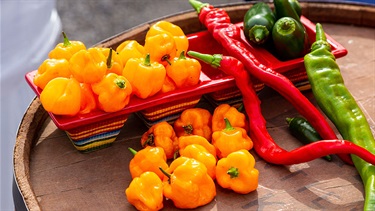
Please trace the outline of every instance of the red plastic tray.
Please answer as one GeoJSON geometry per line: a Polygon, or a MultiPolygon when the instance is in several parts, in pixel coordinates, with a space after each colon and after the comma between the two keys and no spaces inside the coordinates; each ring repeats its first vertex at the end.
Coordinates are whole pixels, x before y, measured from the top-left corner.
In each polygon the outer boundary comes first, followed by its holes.
{"type": "MultiPolygon", "coordinates": [[[[213,68],[208,65],[202,63],[202,70],[199,84],[185,89],[180,89],[166,93],[161,93],[146,99],[141,99],[133,96],[128,105],[118,112],[108,113],[98,110],[85,115],[67,116],[56,115],[49,113],[50,117],[59,129],[67,130],[119,116],[128,114],[165,103],[190,97],[209,93],[235,86],[234,79],[218,70],[213,68]]],[[[282,73],[294,69],[304,67],[303,58],[299,58],[287,61],[280,61],[266,49],[248,44],[247,47],[257,58],[262,63],[276,71],[282,73]]],[[[214,39],[207,31],[203,31],[195,33],[188,34],[189,42],[189,50],[212,54],[227,54],[226,50],[219,44],[214,39]]],[[[328,35],[327,38],[332,47],[332,51],[336,58],[344,57],[347,53],[347,50],[328,35]]],[[[305,27],[311,42],[315,41],[315,25],[302,15],[301,20],[305,27]]],[[[25,78],[29,85],[39,98],[41,90],[33,84],[33,80],[36,70],[26,73],[25,78]]],[[[247,43],[244,35],[242,40],[247,43]]],[[[242,26],[242,22],[237,24],[242,26]]]]}

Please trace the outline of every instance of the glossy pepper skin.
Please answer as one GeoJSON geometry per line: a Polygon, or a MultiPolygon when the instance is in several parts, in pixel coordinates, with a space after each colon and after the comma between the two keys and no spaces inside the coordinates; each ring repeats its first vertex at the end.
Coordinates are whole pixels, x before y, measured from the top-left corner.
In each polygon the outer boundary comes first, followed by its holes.
{"type": "Polygon", "coordinates": [[[68,60],[64,59],[47,59],[43,61],[43,62],[38,68],[38,69],[34,77],[33,82],[36,86],[42,89],[46,86],[48,82],[54,78],[59,77],[61,77],[70,78],[71,74],[69,67],[69,63],[68,60]]]}
{"type": "Polygon", "coordinates": [[[100,51],[101,51],[104,56],[105,56],[106,60],[107,69],[106,74],[110,73],[114,73],[118,75],[122,75],[122,70],[123,72],[124,65],[121,58],[116,51],[115,51],[111,48],[95,47],[100,51]]]}
{"type": "Polygon", "coordinates": [[[48,58],[61,59],[65,59],[69,61],[72,56],[76,53],[81,50],[86,50],[86,47],[83,42],[79,41],[70,41],[64,32],[62,32],[63,37],[64,41],[62,43],[58,43],[55,47],[55,48],[50,51],[48,56],[50,57],[48,58]]]}
{"type": "Polygon", "coordinates": [[[199,207],[205,205],[209,203],[213,200],[216,195],[216,189],[215,184],[212,178],[208,175],[206,166],[202,163],[192,158],[183,157],[179,157],[172,162],[169,168],[165,171],[165,176],[163,181],[164,187],[164,196],[168,198],[173,201],[174,205],[178,208],[183,209],[191,209],[199,207]]]}
{"type": "Polygon", "coordinates": [[[213,132],[212,137],[212,144],[215,146],[217,153],[216,153],[219,158],[225,157],[229,155],[231,153],[242,149],[249,150],[253,148],[253,143],[251,139],[247,134],[247,132],[245,129],[238,127],[233,127],[227,118],[224,118],[225,124],[226,122],[226,127],[220,131],[217,131],[213,132]]]}
{"type": "Polygon", "coordinates": [[[249,133],[254,145],[255,150],[259,156],[269,163],[285,165],[297,164],[310,161],[330,154],[337,154],[341,153],[346,154],[355,154],[368,162],[374,164],[375,162],[375,155],[363,148],[348,141],[335,139],[323,140],[306,145],[295,149],[291,151],[287,151],[276,144],[270,135],[267,130],[266,123],[261,111],[260,101],[254,89],[250,75],[245,68],[242,62],[236,58],[228,56],[224,56],[219,54],[212,55],[204,54],[200,54],[189,50],[188,54],[210,64],[214,67],[218,68],[227,74],[233,76],[237,86],[241,92],[246,112],[249,119],[250,130],[249,133]]]}
{"type": "Polygon", "coordinates": [[[144,172],[138,177],[134,178],[126,189],[125,194],[129,203],[133,205],[137,210],[151,211],[155,211],[163,209],[163,185],[162,181],[158,176],[158,175],[153,172],[144,172]]]}
{"type": "Polygon", "coordinates": [[[215,175],[217,158],[212,154],[204,147],[202,145],[196,144],[190,144],[183,148],[179,151],[180,155],[180,156],[184,157],[193,158],[202,163],[206,166],[208,175],[213,179],[215,179],[215,175]]]}
{"type": "Polygon", "coordinates": [[[150,62],[150,55],[148,54],[143,58],[133,58],[129,59],[124,68],[122,74],[124,76],[128,79],[131,84],[133,89],[133,93],[138,97],[142,99],[145,99],[154,95],[160,91],[163,85],[166,76],[166,72],[165,68],[162,64],[155,62],[150,62]]]}
{"type": "Polygon", "coordinates": [[[107,65],[106,63],[107,59],[101,51],[97,48],[88,48],[90,49],[80,51],[76,53],[71,57],[70,62],[70,69],[74,78],[75,78],[81,83],[89,83],[87,84],[95,83],[101,80],[105,75],[107,71],[107,65]]]}
{"type": "Polygon", "coordinates": [[[241,112],[236,108],[228,104],[223,103],[225,104],[221,104],[215,108],[215,109],[212,116],[212,131],[214,132],[223,130],[226,126],[226,124],[224,118],[227,118],[232,126],[235,127],[240,127],[245,129],[246,130],[248,129],[247,120],[245,114],[241,112]]]}
{"type": "Polygon", "coordinates": [[[219,160],[216,167],[217,182],[221,187],[229,189],[241,194],[246,194],[251,192],[257,189],[258,185],[259,171],[255,167],[255,160],[249,151],[242,149],[231,153],[226,157],[219,160]]]}
{"type": "Polygon", "coordinates": [[[152,126],[142,135],[141,140],[141,144],[143,147],[150,146],[155,146],[163,148],[165,152],[167,159],[172,159],[175,155],[179,148],[178,147],[178,138],[175,133],[172,126],[167,122],[163,121],[155,124],[152,126]]]}
{"type": "MultiPolygon", "coordinates": [[[[220,8],[216,8],[211,5],[202,3],[195,0],[190,0],[190,2],[197,11],[199,15],[200,22],[206,26],[208,30],[213,36],[228,52],[232,56],[238,59],[245,67],[249,74],[256,78],[279,93],[295,107],[298,112],[309,121],[322,137],[324,139],[337,139],[336,134],[324,117],[320,112],[294,85],[287,77],[272,70],[259,62],[251,52],[247,50],[246,45],[242,40],[241,36],[242,34],[241,28],[231,23],[230,18],[226,12],[220,8]]],[[[341,159],[350,164],[353,164],[349,156],[350,155],[339,155],[341,159]]]]}
{"type": "Polygon", "coordinates": [[[179,137],[179,147],[180,151],[182,150],[189,145],[193,144],[197,144],[202,146],[211,154],[215,156],[213,157],[217,157],[216,154],[216,149],[207,139],[202,136],[196,135],[191,135],[189,136],[183,136],[179,137]]]}
{"type": "Polygon", "coordinates": [[[81,93],[80,85],[78,81],[73,78],[68,78],[58,77],[53,79],[47,84],[43,90],[40,95],[40,99],[43,106],[46,111],[58,115],[65,115],[72,116],[76,115],[80,111],[81,93]]]}
{"type": "Polygon", "coordinates": [[[144,47],[135,40],[127,40],[123,42],[116,48],[116,51],[121,59],[123,64],[124,67],[130,58],[144,58],[144,57],[146,54],[144,47]]]}
{"type": "Polygon", "coordinates": [[[166,33],[170,34],[173,38],[175,42],[176,48],[176,54],[177,56],[181,54],[182,51],[186,52],[189,46],[189,42],[187,37],[184,33],[182,29],[178,26],[170,22],[161,20],[157,22],[151,26],[146,35],[146,39],[149,37],[159,34],[166,33]]]}
{"type": "Polygon", "coordinates": [[[156,34],[152,36],[146,37],[144,47],[147,54],[150,54],[150,58],[152,62],[156,62],[164,65],[165,66],[169,64],[171,59],[175,57],[176,55],[177,50],[175,41],[173,37],[170,33],[159,33],[161,34],[156,34]]]}
{"type": "MultiPolygon", "coordinates": [[[[312,46],[311,52],[304,57],[304,62],[313,93],[319,106],[334,124],[344,139],[346,139],[356,144],[365,148],[375,155],[375,143],[374,136],[365,115],[350,92],[345,85],[344,80],[341,74],[340,69],[331,50],[330,44],[327,42],[322,25],[318,23],[316,26],[316,40],[312,46]]],[[[363,181],[365,193],[365,199],[364,210],[375,210],[375,166],[363,160],[356,156],[352,155],[353,162],[363,181]]]]}
{"type": "Polygon", "coordinates": [[[90,84],[88,84],[80,83],[81,93],[81,104],[79,114],[86,114],[91,112],[92,111],[97,109],[98,101],[96,96],[92,90],[92,88],[90,84]]]}
{"type": "Polygon", "coordinates": [[[178,137],[182,136],[197,135],[203,136],[205,138],[210,141],[212,132],[211,127],[212,121],[212,117],[211,113],[207,110],[202,108],[190,108],[183,111],[178,119],[175,121],[173,126],[176,133],[178,137]]]}
{"type": "Polygon", "coordinates": [[[129,168],[131,175],[133,179],[139,176],[143,173],[149,171],[156,173],[159,177],[161,180],[164,176],[164,174],[159,170],[159,166],[165,169],[169,167],[166,161],[166,156],[164,150],[160,147],[154,147],[148,146],[144,148],[138,151],[138,152],[131,148],[128,149],[133,153],[134,157],[131,160],[129,164],[129,168]]]}
{"type": "Polygon", "coordinates": [[[130,83],[124,76],[113,73],[109,73],[104,77],[97,83],[92,84],[92,89],[95,94],[98,95],[98,104],[99,108],[106,112],[114,112],[118,111],[122,109],[129,103],[132,92],[132,87],[130,83]]]}
{"type": "Polygon", "coordinates": [[[171,78],[171,79],[175,85],[176,89],[192,86],[196,85],[198,84],[201,72],[201,66],[199,62],[195,59],[191,58],[187,58],[185,55],[185,51],[182,51],[179,56],[174,58],[170,65],[167,66],[166,69],[167,76],[171,78]]]}

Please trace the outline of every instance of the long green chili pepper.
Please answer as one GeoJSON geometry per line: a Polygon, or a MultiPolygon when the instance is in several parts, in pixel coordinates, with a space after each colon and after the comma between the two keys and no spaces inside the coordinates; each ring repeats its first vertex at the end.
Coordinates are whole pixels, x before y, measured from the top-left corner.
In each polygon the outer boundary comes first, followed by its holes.
{"type": "MultiPolygon", "coordinates": [[[[346,87],[338,65],[335,60],[335,58],[331,51],[330,45],[327,41],[322,25],[318,23],[316,26],[316,40],[312,46],[311,53],[304,56],[304,62],[310,84],[318,105],[336,127],[344,139],[351,141],[355,144],[363,147],[375,155],[375,143],[374,136],[364,114],[354,98],[346,87]]],[[[375,166],[368,163],[352,154],[352,159],[356,168],[360,175],[364,184],[365,198],[364,210],[375,210],[375,166]]]]}

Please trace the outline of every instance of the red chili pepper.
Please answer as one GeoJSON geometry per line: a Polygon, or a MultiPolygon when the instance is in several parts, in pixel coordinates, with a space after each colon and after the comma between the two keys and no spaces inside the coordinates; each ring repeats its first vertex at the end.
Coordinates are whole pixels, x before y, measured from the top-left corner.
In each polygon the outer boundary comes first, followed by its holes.
{"type": "Polygon", "coordinates": [[[201,54],[189,50],[188,55],[207,63],[214,67],[219,69],[229,75],[233,76],[237,86],[242,93],[244,106],[249,118],[250,131],[250,135],[253,142],[256,153],[266,161],[275,164],[288,165],[297,164],[310,161],[330,154],[336,154],[340,153],[349,154],[354,154],[366,161],[373,164],[375,163],[375,155],[363,148],[348,141],[336,139],[318,141],[295,149],[291,151],[287,151],[276,144],[268,132],[266,126],[266,121],[261,112],[260,101],[254,89],[250,75],[246,70],[242,62],[235,58],[230,56],[224,56],[220,54],[211,55],[207,54],[201,54]]]}
{"type": "MultiPolygon", "coordinates": [[[[259,62],[256,58],[247,48],[241,37],[242,33],[240,26],[231,23],[230,18],[224,9],[216,8],[211,5],[202,3],[195,0],[190,0],[191,5],[195,8],[199,15],[199,20],[205,25],[207,29],[213,36],[228,52],[232,56],[242,62],[248,72],[268,86],[274,89],[290,102],[302,116],[304,116],[317,131],[324,140],[337,139],[336,134],[324,117],[319,111],[294,85],[288,78],[281,74],[272,70],[259,62]]],[[[347,163],[354,164],[349,156],[350,155],[343,155],[339,154],[338,156],[347,163]]]]}

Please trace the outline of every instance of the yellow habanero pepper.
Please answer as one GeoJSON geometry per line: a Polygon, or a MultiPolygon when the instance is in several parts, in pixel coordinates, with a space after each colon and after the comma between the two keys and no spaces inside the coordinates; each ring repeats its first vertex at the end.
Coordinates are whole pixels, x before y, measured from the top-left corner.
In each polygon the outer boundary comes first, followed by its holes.
{"type": "Polygon", "coordinates": [[[92,84],[92,89],[95,94],[98,95],[99,108],[106,112],[115,112],[120,110],[124,108],[129,102],[132,91],[132,87],[130,83],[124,76],[120,75],[120,76],[114,73],[108,73],[102,80],[97,83],[92,84]]]}
{"type": "Polygon", "coordinates": [[[61,77],[70,78],[71,74],[71,73],[69,69],[69,64],[68,60],[64,59],[47,59],[43,61],[43,62],[38,68],[38,69],[34,77],[33,82],[36,86],[42,89],[44,89],[44,88],[48,82],[54,78],[59,77],[61,77]]]}
{"type": "Polygon", "coordinates": [[[178,151],[178,139],[174,131],[172,126],[167,122],[163,121],[163,122],[156,123],[156,124],[149,128],[149,130],[144,133],[141,138],[141,144],[143,147],[150,146],[155,146],[163,148],[165,152],[167,159],[170,159],[174,157],[176,152],[178,151]]]}
{"type": "Polygon", "coordinates": [[[176,55],[180,55],[182,51],[186,52],[189,46],[189,42],[187,37],[183,31],[180,27],[170,22],[161,20],[157,22],[151,26],[146,35],[146,38],[158,34],[164,33],[168,33],[172,36],[175,41],[176,45],[176,55]]]}
{"type": "Polygon", "coordinates": [[[107,59],[101,51],[97,48],[90,48],[86,50],[82,50],[76,53],[71,57],[70,62],[70,69],[74,78],[75,78],[81,83],[86,83],[90,84],[98,82],[105,76],[107,69],[107,65],[106,63],[107,59]]]}
{"type": "Polygon", "coordinates": [[[247,122],[245,114],[241,113],[238,109],[228,104],[220,104],[220,105],[216,107],[213,113],[212,120],[212,131],[214,132],[223,130],[226,126],[226,122],[225,124],[224,118],[227,118],[233,127],[240,127],[246,129],[247,129],[247,122]]]}
{"type": "MultiPolygon", "coordinates": [[[[196,60],[192,58],[187,58],[184,53],[186,52],[182,50],[179,57],[175,57],[171,63],[171,64],[166,67],[167,78],[172,81],[175,86],[176,89],[181,88],[192,86],[198,84],[200,77],[201,70],[201,66],[199,62],[196,60]]],[[[167,81],[165,82],[169,83],[171,82],[167,81]]]]}
{"type": "Polygon", "coordinates": [[[224,188],[230,189],[238,193],[245,194],[255,190],[258,186],[259,171],[254,168],[255,164],[255,160],[253,156],[246,150],[240,150],[234,152],[230,154],[225,158],[220,159],[217,164],[216,169],[216,180],[219,185],[224,188]]]}
{"type": "Polygon", "coordinates": [[[133,89],[133,93],[139,98],[144,99],[154,95],[160,91],[163,85],[164,80],[166,76],[166,72],[165,68],[162,64],[155,62],[150,62],[150,56],[148,53],[145,58],[133,58],[129,59],[124,68],[122,75],[128,79],[131,84],[133,89]]]}
{"type": "Polygon", "coordinates": [[[115,51],[111,48],[95,47],[98,49],[102,52],[106,59],[107,70],[106,73],[114,73],[118,75],[122,75],[122,71],[124,66],[122,60],[118,54],[117,52],[112,52],[115,51]]]}
{"type": "Polygon", "coordinates": [[[220,158],[225,157],[231,153],[232,152],[237,151],[241,149],[249,150],[253,148],[253,143],[251,139],[247,134],[246,130],[242,128],[238,127],[232,127],[232,126],[227,118],[223,118],[225,119],[226,126],[227,127],[222,130],[213,132],[212,137],[212,143],[215,147],[216,148],[217,156],[220,158]]]}
{"type": "Polygon", "coordinates": [[[155,211],[163,209],[163,184],[162,180],[158,176],[158,175],[153,172],[143,172],[139,177],[134,178],[131,182],[129,186],[125,191],[126,196],[129,203],[133,205],[137,210],[148,211],[155,211]]]}
{"type": "Polygon", "coordinates": [[[164,196],[172,200],[174,204],[177,208],[184,209],[191,209],[208,204],[213,200],[216,195],[216,189],[215,184],[213,180],[207,173],[207,169],[205,165],[198,161],[192,158],[183,157],[179,157],[173,161],[168,169],[160,168],[164,173],[166,175],[163,182],[164,188],[164,196]]]}
{"type": "Polygon", "coordinates": [[[40,99],[41,103],[46,111],[50,112],[57,115],[66,115],[73,116],[77,114],[80,110],[81,96],[81,91],[79,82],[73,78],[68,78],[58,77],[51,80],[45,87],[42,91],[40,95],[40,99]]]}
{"type": "Polygon", "coordinates": [[[182,112],[180,116],[174,123],[174,129],[178,137],[183,136],[194,135],[198,135],[202,136],[208,140],[210,141],[211,139],[212,130],[211,132],[212,117],[211,113],[207,110],[202,108],[188,108],[182,112]]]}
{"type": "Polygon", "coordinates": [[[160,33],[162,34],[157,34],[152,36],[146,37],[144,46],[146,53],[150,54],[150,58],[152,62],[157,62],[165,66],[169,64],[170,63],[170,59],[175,57],[176,55],[176,45],[174,40],[172,36],[168,33],[160,33]]]}
{"type": "Polygon", "coordinates": [[[193,144],[198,144],[202,146],[211,154],[216,158],[216,149],[207,139],[202,136],[196,135],[192,135],[188,136],[182,136],[178,138],[179,149],[180,151],[186,147],[187,146],[193,144]]]}
{"type": "Polygon", "coordinates": [[[127,61],[131,58],[144,58],[145,54],[146,55],[144,47],[135,40],[127,40],[123,42],[116,48],[116,51],[121,59],[124,66],[126,65],[127,61]]]}
{"type": "Polygon", "coordinates": [[[159,167],[163,167],[161,168],[166,169],[168,168],[167,159],[164,151],[163,148],[159,147],[154,147],[148,146],[144,148],[138,151],[138,152],[131,148],[128,149],[133,153],[134,157],[131,160],[129,164],[129,168],[132,178],[138,177],[143,173],[147,171],[151,171],[157,174],[161,180],[164,176],[164,174],[160,171],[159,167]]]}
{"type": "Polygon", "coordinates": [[[180,156],[184,157],[193,158],[202,163],[206,166],[207,170],[207,172],[213,180],[215,178],[216,164],[217,160],[215,156],[209,152],[206,148],[198,144],[190,144],[184,148],[179,151],[180,155],[180,156]]]}
{"type": "Polygon", "coordinates": [[[86,50],[86,47],[83,42],[79,41],[70,41],[64,32],[62,32],[63,38],[64,38],[64,42],[60,43],[57,44],[54,49],[52,49],[49,53],[49,58],[60,59],[65,59],[69,61],[72,56],[77,52],[81,50],[86,50]]]}
{"type": "Polygon", "coordinates": [[[81,104],[79,113],[81,114],[85,114],[89,113],[97,108],[97,98],[93,92],[91,86],[92,85],[81,83],[80,82],[81,94],[81,104]]]}

